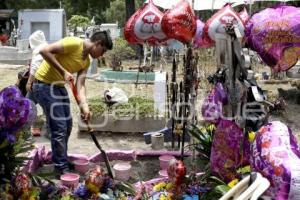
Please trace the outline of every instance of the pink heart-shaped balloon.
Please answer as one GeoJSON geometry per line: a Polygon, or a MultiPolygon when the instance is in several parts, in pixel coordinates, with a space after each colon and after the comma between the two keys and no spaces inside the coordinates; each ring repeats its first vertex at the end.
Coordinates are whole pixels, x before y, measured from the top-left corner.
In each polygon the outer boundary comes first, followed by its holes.
{"type": "Polygon", "coordinates": [[[196,22],[197,26],[196,31],[196,33],[194,37],[194,45],[193,43],[194,48],[198,48],[202,46],[203,42],[201,41],[204,39],[202,39],[204,27],[205,24],[199,19],[197,19],[196,22]]]}

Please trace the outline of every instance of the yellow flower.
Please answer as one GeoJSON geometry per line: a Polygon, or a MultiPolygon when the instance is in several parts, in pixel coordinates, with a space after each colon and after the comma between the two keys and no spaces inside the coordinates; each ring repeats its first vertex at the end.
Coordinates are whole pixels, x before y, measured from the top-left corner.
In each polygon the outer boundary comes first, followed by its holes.
{"type": "Polygon", "coordinates": [[[8,193],[10,189],[10,184],[6,184],[5,187],[5,191],[8,193]]]}
{"type": "Polygon", "coordinates": [[[166,183],[166,190],[169,190],[173,189],[173,184],[172,183],[168,183],[167,185],[166,183]]]}
{"type": "Polygon", "coordinates": [[[156,191],[160,191],[166,187],[166,183],[164,182],[160,182],[162,183],[159,183],[153,187],[153,190],[156,191]]]}
{"type": "Polygon", "coordinates": [[[237,179],[235,179],[230,182],[228,184],[229,187],[232,188],[240,181],[237,179]]]}
{"type": "Polygon", "coordinates": [[[214,124],[210,124],[212,125],[209,125],[207,129],[208,129],[208,131],[212,132],[213,131],[217,128],[216,127],[214,124]]]}
{"type": "Polygon", "coordinates": [[[252,131],[248,133],[248,139],[251,144],[254,140],[255,138],[255,132],[252,131]]]}
{"type": "Polygon", "coordinates": [[[161,196],[160,194],[159,200],[172,200],[171,197],[171,195],[170,194],[164,195],[166,194],[162,194],[161,196]]]}
{"type": "Polygon", "coordinates": [[[96,194],[99,192],[99,188],[93,184],[89,183],[87,185],[88,190],[93,193],[96,194]]]}
{"type": "Polygon", "coordinates": [[[251,168],[250,165],[249,165],[242,167],[238,169],[237,168],[237,173],[241,174],[250,173],[251,172],[251,168]]]}
{"type": "Polygon", "coordinates": [[[9,145],[9,142],[6,140],[4,140],[0,145],[0,149],[4,148],[9,145]]]}
{"type": "Polygon", "coordinates": [[[203,127],[201,129],[200,127],[200,131],[203,133],[206,133],[207,132],[205,128],[203,127]]]}

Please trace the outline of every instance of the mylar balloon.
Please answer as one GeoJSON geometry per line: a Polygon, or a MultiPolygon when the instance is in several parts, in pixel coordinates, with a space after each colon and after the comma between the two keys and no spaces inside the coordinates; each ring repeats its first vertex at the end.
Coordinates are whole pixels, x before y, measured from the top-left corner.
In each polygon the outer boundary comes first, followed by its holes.
{"type": "Polygon", "coordinates": [[[157,44],[166,40],[167,38],[163,31],[162,30],[161,26],[161,22],[163,14],[153,3],[152,0],[150,0],[148,4],[146,4],[137,11],[136,12],[136,13],[132,15],[126,24],[124,30],[125,39],[130,43],[137,43],[146,42],[153,45],[157,44]]]}
{"type": "Polygon", "coordinates": [[[212,42],[216,40],[215,39],[216,34],[224,34],[226,31],[226,26],[234,24],[237,24],[239,30],[242,36],[244,36],[244,33],[245,27],[243,22],[239,15],[235,12],[229,4],[227,4],[210,18],[206,23],[204,28],[205,34],[205,36],[209,38],[212,42]]]}
{"type": "Polygon", "coordinates": [[[285,71],[295,65],[298,60],[300,56],[300,27],[299,23],[300,19],[300,9],[295,7],[281,5],[273,8],[268,8],[254,15],[247,24],[246,29],[246,34],[247,42],[252,50],[256,51],[259,54],[263,61],[275,71],[285,71]]]}
{"type": "Polygon", "coordinates": [[[182,185],[185,176],[186,174],[186,168],[184,164],[181,160],[172,159],[169,163],[168,169],[167,170],[168,176],[172,183],[176,186],[180,186],[181,183],[182,185]]]}
{"type": "Polygon", "coordinates": [[[218,123],[219,119],[223,116],[223,105],[227,104],[228,102],[228,98],[227,93],[225,89],[221,83],[217,83],[215,87],[213,88],[208,96],[204,101],[202,105],[202,110],[201,108],[202,115],[205,120],[206,121],[212,123],[218,123]]]}
{"type": "Polygon", "coordinates": [[[167,37],[172,38],[178,40],[183,43],[187,43],[191,42],[195,34],[196,30],[196,21],[193,9],[191,7],[188,1],[182,0],[173,8],[167,11],[164,15],[162,19],[162,29],[167,36],[167,37]]]}
{"type": "Polygon", "coordinates": [[[215,132],[211,152],[210,160],[211,162],[211,167],[212,173],[219,176],[223,178],[227,181],[231,181],[238,176],[236,169],[240,167],[243,164],[247,164],[247,154],[248,156],[250,151],[249,147],[248,138],[244,135],[243,131],[234,121],[226,120],[221,119],[218,124],[217,128],[215,132]],[[243,152],[240,150],[243,149],[243,152]]]}
{"type": "Polygon", "coordinates": [[[245,25],[246,25],[250,18],[250,17],[248,13],[246,8],[245,8],[240,12],[238,13],[240,17],[244,24],[245,25]]]}
{"type": "Polygon", "coordinates": [[[196,33],[194,37],[194,47],[197,48],[201,47],[202,43],[202,39],[204,26],[205,24],[199,19],[197,19],[196,22],[197,27],[196,29],[196,33]]]}
{"type": "Polygon", "coordinates": [[[126,23],[124,29],[124,36],[128,43],[131,44],[137,44],[141,43],[142,44],[143,42],[137,38],[134,32],[134,28],[136,17],[140,14],[141,10],[140,8],[139,10],[134,13],[134,15],[132,15],[126,23]]]}
{"type": "Polygon", "coordinates": [[[274,121],[262,127],[256,134],[255,139],[251,147],[251,154],[250,163],[253,170],[259,172],[271,182],[271,185],[267,193],[274,199],[281,200],[295,200],[299,199],[300,177],[299,169],[300,163],[300,152],[299,147],[296,139],[289,128],[284,124],[278,121],[274,121]]]}

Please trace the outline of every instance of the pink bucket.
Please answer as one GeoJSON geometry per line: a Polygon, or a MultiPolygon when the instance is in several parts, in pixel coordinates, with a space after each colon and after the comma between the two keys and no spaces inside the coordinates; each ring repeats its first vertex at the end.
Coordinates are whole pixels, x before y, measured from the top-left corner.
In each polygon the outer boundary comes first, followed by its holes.
{"type": "Polygon", "coordinates": [[[73,162],[75,165],[75,170],[83,174],[85,174],[89,169],[89,161],[84,159],[78,159],[80,160],[76,160],[73,162]]]}
{"type": "Polygon", "coordinates": [[[175,159],[175,157],[170,155],[163,155],[159,157],[160,164],[160,168],[163,170],[166,170],[168,168],[170,160],[175,159]]]}
{"type": "Polygon", "coordinates": [[[79,182],[79,180],[80,176],[78,174],[72,173],[68,173],[61,175],[60,178],[62,185],[72,188],[76,188],[78,186],[79,182]]]}
{"type": "Polygon", "coordinates": [[[159,173],[159,177],[164,178],[168,178],[167,170],[160,170],[159,173]]]}

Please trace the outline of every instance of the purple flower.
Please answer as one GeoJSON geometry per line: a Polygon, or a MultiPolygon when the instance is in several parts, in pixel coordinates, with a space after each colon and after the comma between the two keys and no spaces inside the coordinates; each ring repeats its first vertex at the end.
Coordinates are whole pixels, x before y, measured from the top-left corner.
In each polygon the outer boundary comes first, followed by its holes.
{"type": "Polygon", "coordinates": [[[3,130],[1,131],[0,132],[0,144],[1,144],[6,140],[11,144],[15,143],[16,142],[16,138],[15,135],[12,134],[7,131],[3,130]]]}
{"type": "Polygon", "coordinates": [[[113,188],[114,184],[113,180],[109,177],[107,175],[104,180],[103,187],[101,189],[101,193],[107,193],[108,189],[109,189],[113,188]]]}
{"type": "Polygon", "coordinates": [[[186,192],[188,194],[192,196],[194,195],[198,195],[200,193],[204,193],[208,191],[209,190],[205,187],[203,187],[199,185],[191,185],[193,186],[189,186],[186,192]]]}
{"type": "Polygon", "coordinates": [[[74,194],[79,197],[82,198],[86,199],[87,198],[89,194],[88,190],[85,185],[81,184],[80,186],[75,189],[74,194]]]}
{"type": "Polygon", "coordinates": [[[50,194],[54,192],[54,190],[55,192],[57,188],[53,185],[51,184],[47,184],[47,185],[43,187],[43,191],[44,189],[45,193],[50,194]]]}

